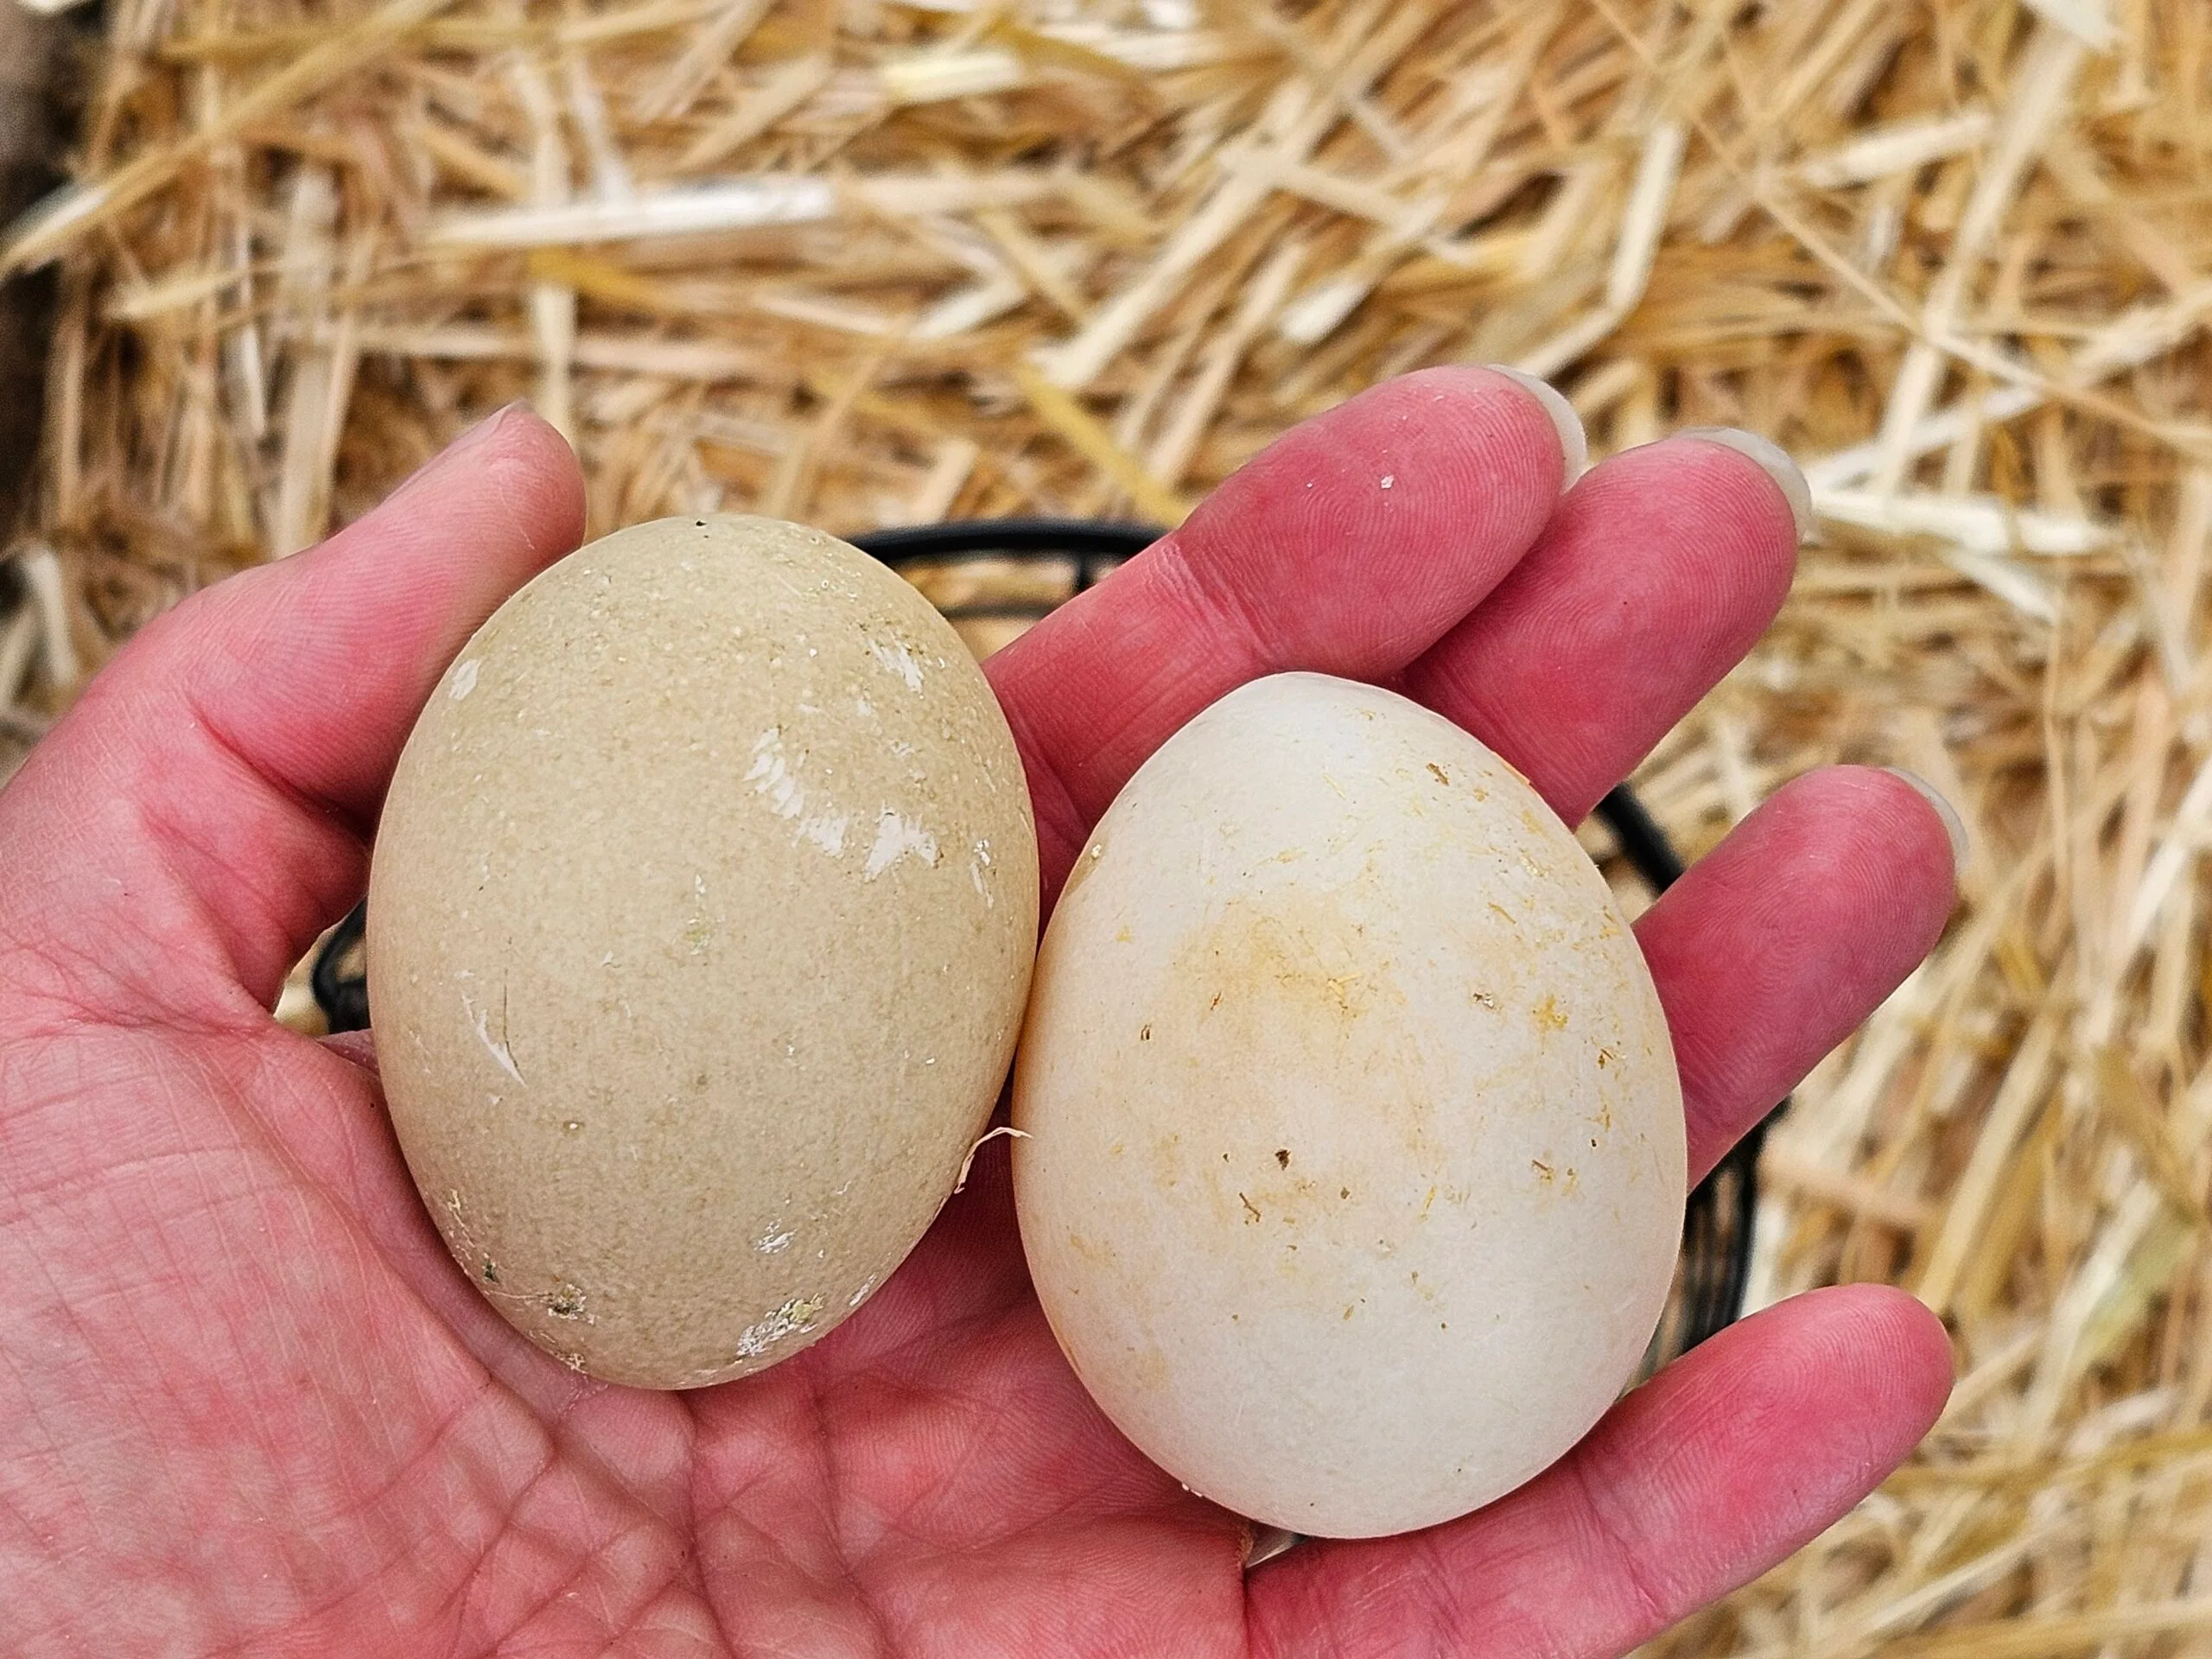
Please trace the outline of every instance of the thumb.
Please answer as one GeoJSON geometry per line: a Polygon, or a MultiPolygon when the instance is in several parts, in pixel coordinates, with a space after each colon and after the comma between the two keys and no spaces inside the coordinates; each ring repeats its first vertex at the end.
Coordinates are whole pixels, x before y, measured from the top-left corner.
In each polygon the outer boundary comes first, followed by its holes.
{"type": "Polygon", "coordinates": [[[261,1018],[297,953],[360,892],[369,835],[400,747],[441,672],[474,631],[516,587],[577,543],[583,520],[582,475],[563,440],[527,410],[514,405],[472,429],[362,519],[315,549],[212,586],[147,626],[98,677],[0,794],[0,864],[20,874],[0,893],[0,984],[80,1017],[107,1013],[261,1018]]]}

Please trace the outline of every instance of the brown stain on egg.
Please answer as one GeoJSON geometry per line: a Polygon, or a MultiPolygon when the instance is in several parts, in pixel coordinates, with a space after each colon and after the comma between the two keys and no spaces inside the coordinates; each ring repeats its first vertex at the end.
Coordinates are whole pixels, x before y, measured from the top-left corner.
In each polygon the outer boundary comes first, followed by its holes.
{"type": "Polygon", "coordinates": [[[1298,1022],[1315,1031],[1318,1042],[1350,1042],[1351,1028],[1378,1005],[1404,1000],[1390,980],[1389,963],[1369,941],[1365,926],[1325,898],[1276,895],[1265,904],[1233,901],[1186,945],[1173,970],[1176,980],[1205,985],[1209,1014],[1230,1021],[1267,1020],[1298,1022]]]}
{"type": "Polygon", "coordinates": [[[1130,1357],[1128,1374],[1134,1385],[1143,1389],[1156,1390],[1166,1388],[1172,1381],[1172,1372],[1165,1353],[1156,1346],[1138,1351],[1130,1357]]]}
{"type": "Polygon", "coordinates": [[[1249,685],[1191,724],[1146,764],[1100,823],[1114,853],[1052,921],[1014,1096],[1014,1121],[1040,1137],[1017,1156],[1015,1193],[1040,1305],[1078,1373],[1129,1439],[1179,1478],[1249,1516],[1338,1536],[1401,1530],[1471,1508],[1528,1472],[1531,1421],[1548,1457],[1612,1398],[1637,1341],[1594,1357],[1591,1330],[1637,1323],[1661,1295],[1680,1214],[1680,1107],[1650,1050],[1632,970],[1586,858],[1498,760],[1432,715],[1372,689],[1295,674],[1249,685]],[[1640,1075],[1604,1151],[1585,1146],[1628,1070],[1640,1075]],[[1110,1267],[1063,1244],[1060,1215],[1118,1247],[1110,1267]],[[1638,1189],[1621,1179],[1629,1160],[1652,1168],[1638,1189]]]}
{"type": "Polygon", "coordinates": [[[1077,1230],[1069,1229],[1065,1235],[1069,1249],[1083,1260],[1103,1266],[1112,1265],[1118,1258],[1110,1246],[1077,1230]]]}
{"type": "Polygon", "coordinates": [[[1230,902],[1187,939],[1163,982],[1169,993],[1154,1009],[1129,1085],[1203,1090],[1216,1135],[1208,1146],[1172,1131],[1152,1145],[1154,1177],[1162,1190],[1198,1189],[1224,1221],[1240,1229],[1263,1224],[1269,1233],[1335,1224],[1351,1200],[1352,1184],[1325,1167],[1306,1167],[1293,1149],[1266,1137],[1278,1103],[1269,1089],[1247,1096],[1240,1085],[1209,1074],[1202,1057],[1211,1052],[1264,1052],[1290,1077],[1355,1068],[1375,1080],[1368,1109],[1375,1135],[1392,1136],[1420,1158],[1429,1152],[1435,1114],[1429,1101],[1395,1082],[1408,1070],[1403,1003],[1390,958],[1338,899],[1275,893],[1265,904],[1230,902]]]}

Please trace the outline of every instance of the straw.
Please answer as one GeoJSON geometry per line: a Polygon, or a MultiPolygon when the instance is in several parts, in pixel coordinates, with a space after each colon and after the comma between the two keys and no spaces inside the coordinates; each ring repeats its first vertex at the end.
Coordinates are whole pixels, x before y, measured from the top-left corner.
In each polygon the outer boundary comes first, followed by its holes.
{"type": "MultiPolygon", "coordinates": [[[[1753,1300],[1853,1279],[1905,1285],[1950,1322],[1962,1381],[1915,1461],[1836,1529],[1650,1649],[1652,1655],[2212,1656],[2212,1053],[2202,859],[2212,841],[2212,680],[2205,671],[2212,518],[2212,13],[2197,0],[1360,0],[815,3],[800,0],[111,0],[71,185],[12,235],[6,265],[53,264],[60,284],[36,518],[0,589],[0,769],[12,764],[123,637],[194,588],[348,521],[471,419],[531,396],[580,448],[594,531],[664,513],[765,508],[842,532],[961,514],[1108,514],[1173,521],[1283,429],[1389,374],[1435,363],[1511,362],[1556,378],[1588,423],[1593,459],[1688,424],[1746,426],[1804,458],[1821,527],[1778,624],[1637,772],[1643,797],[1687,852],[1701,852],[1787,779],[1834,760],[1907,766],[1954,799],[1974,841],[1959,912],[1932,959],[1807,1083],[1769,1141],[1753,1300]]],[[[1000,646],[1073,577],[989,565],[919,574],[980,653],[1000,646]]]]}

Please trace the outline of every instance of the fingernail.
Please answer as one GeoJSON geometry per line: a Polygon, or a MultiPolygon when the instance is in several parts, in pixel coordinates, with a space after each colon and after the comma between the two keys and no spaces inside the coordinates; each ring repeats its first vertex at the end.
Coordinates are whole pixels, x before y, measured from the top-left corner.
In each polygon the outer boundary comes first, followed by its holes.
{"type": "Polygon", "coordinates": [[[1693,427],[1681,429],[1675,435],[1711,443],[1733,450],[1755,462],[1772,478],[1789,502],[1801,543],[1811,537],[1816,527],[1810,487],[1800,467],[1782,448],[1766,437],[1738,429],[1722,427],[1693,427]]]}
{"type": "Polygon", "coordinates": [[[461,454],[480,447],[497,434],[517,411],[529,407],[525,399],[515,399],[466,429],[408,476],[391,493],[396,496],[433,476],[461,454]]]}
{"type": "Polygon", "coordinates": [[[1952,804],[1929,781],[1915,772],[1901,767],[1889,766],[1882,768],[1910,786],[1931,805],[1943,823],[1953,852],[1955,877],[1963,875],[1970,852],[1967,832],[1962,818],[1952,804]]]}
{"type": "Polygon", "coordinates": [[[518,398],[510,402],[464,431],[448,444],[440,456],[433,461],[448,459],[482,445],[504,427],[515,413],[528,407],[526,399],[518,398]]]}
{"type": "Polygon", "coordinates": [[[1530,393],[1555,427],[1562,454],[1562,489],[1572,485],[1586,468],[1587,461],[1587,438],[1582,421],[1566,397],[1547,381],[1507,365],[1489,365],[1489,369],[1510,379],[1530,393]]]}

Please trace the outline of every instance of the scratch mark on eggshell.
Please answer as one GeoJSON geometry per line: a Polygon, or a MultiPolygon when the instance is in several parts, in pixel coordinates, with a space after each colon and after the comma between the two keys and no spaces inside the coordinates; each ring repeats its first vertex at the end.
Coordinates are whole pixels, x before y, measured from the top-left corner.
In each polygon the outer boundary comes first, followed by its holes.
{"type": "Polygon", "coordinates": [[[799,825],[799,838],[810,842],[834,857],[842,855],[844,849],[844,837],[850,821],[849,813],[823,813],[804,819],[799,825]]]}
{"type": "Polygon", "coordinates": [[[462,997],[465,1014],[470,1020],[477,1038],[495,1063],[517,1084],[524,1084],[525,1080],[513,1058],[508,1044],[504,1036],[495,1039],[488,1033],[489,1009],[479,1013],[465,993],[462,997]]]}
{"type": "Polygon", "coordinates": [[[863,871],[864,880],[873,880],[911,855],[933,868],[938,862],[938,847],[934,835],[918,823],[907,822],[897,810],[887,807],[880,810],[876,836],[863,871]]]}
{"type": "Polygon", "coordinates": [[[450,700],[457,702],[467,698],[477,685],[480,671],[480,660],[471,659],[463,663],[455,670],[448,694],[450,700]]]}
{"type": "Polygon", "coordinates": [[[781,1225],[780,1221],[772,1223],[755,1244],[756,1250],[763,1254],[777,1254],[786,1249],[792,1241],[795,1233],[791,1230],[778,1230],[781,1225]]]}
{"type": "Polygon", "coordinates": [[[887,671],[901,678],[910,690],[919,690],[923,684],[922,669],[912,648],[905,640],[893,638],[887,640],[872,637],[866,641],[869,654],[887,671]]]}
{"type": "Polygon", "coordinates": [[[798,817],[804,810],[805,791],[784,748],[781,726],[769,728],[756,737],[752,750],[754,759],[743,780],[754,784],[756,792],[766,798],[771,809],[780,817],[798,817]]]}
{"type": "Polygon", "coordinates": [[[793,1298],[741,1332],[736,1346],[736,1357],[741,1359],[758,1357],[776,1343],[810,1329],[825,1305],[823,1298],[793,1298]]]}
{"type": "Polygon", "coordinates": [[[753,762],[745,776],[779,817],[798,820],[797,838],[813,843],[835,858],[842,855],[853,814],[833,808],[806,815],[807,791],[785,747],[780,725],[763,731],[753,744],[753,762]]]}

